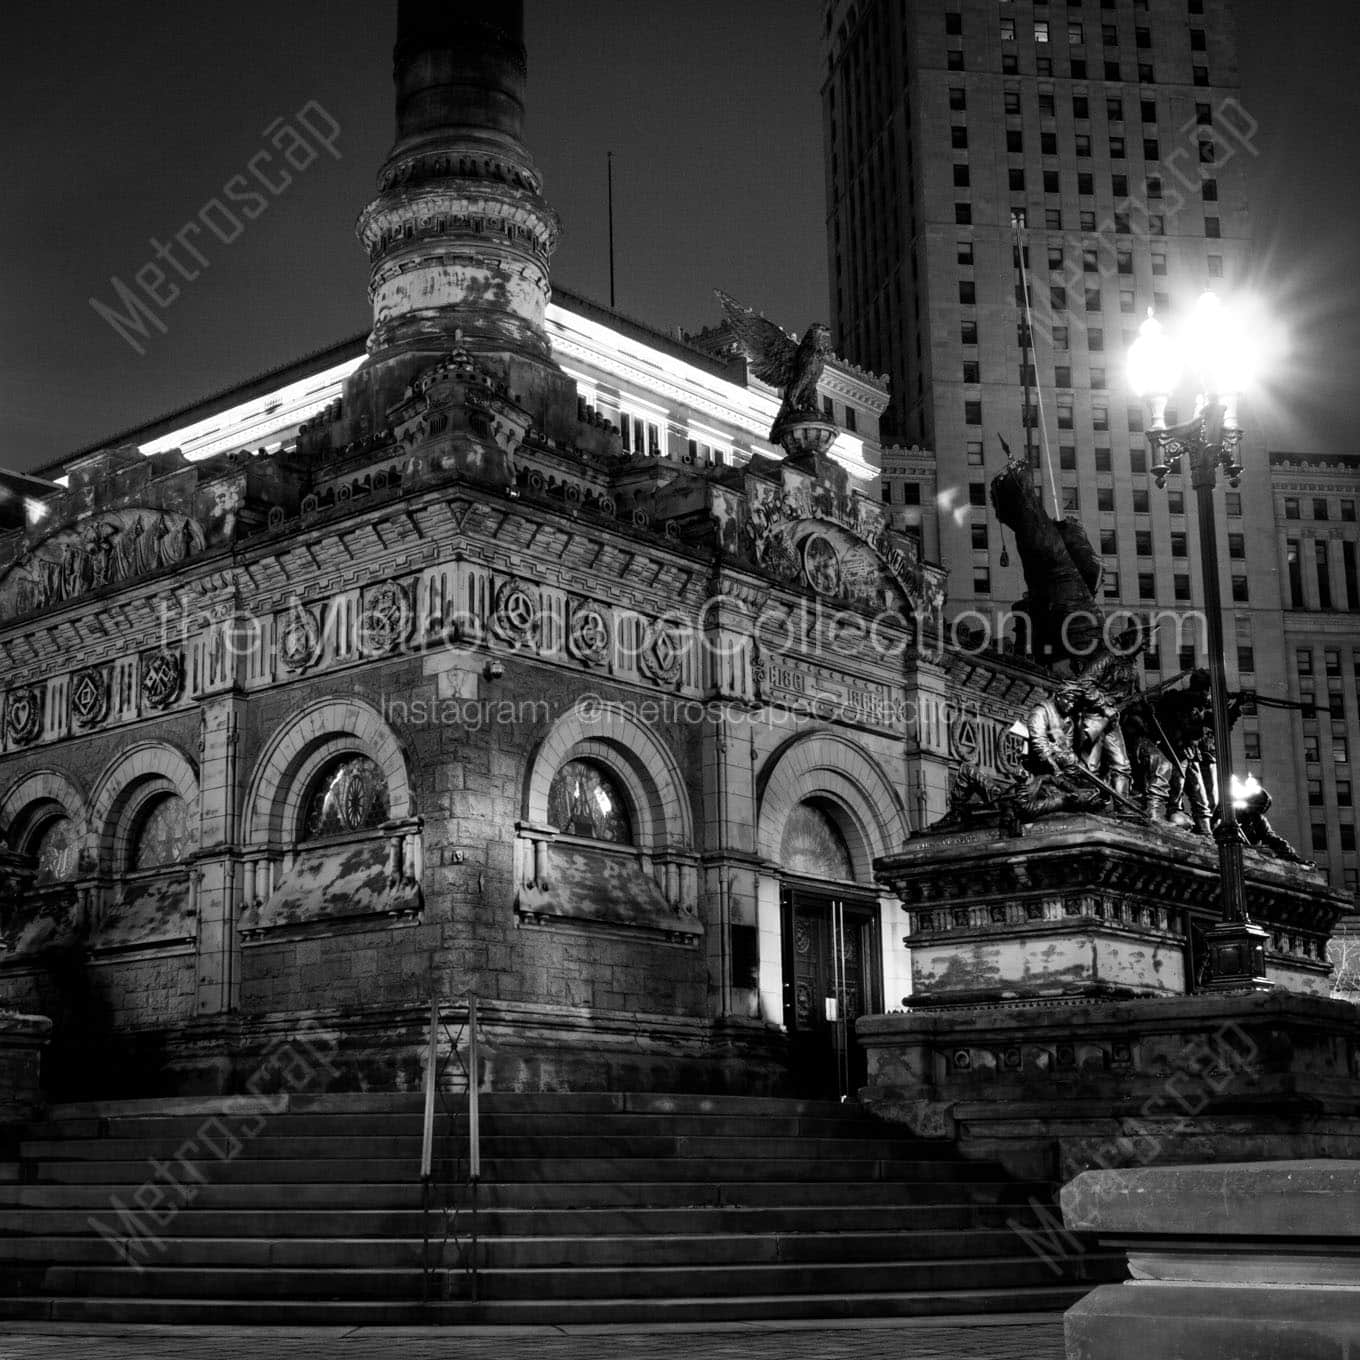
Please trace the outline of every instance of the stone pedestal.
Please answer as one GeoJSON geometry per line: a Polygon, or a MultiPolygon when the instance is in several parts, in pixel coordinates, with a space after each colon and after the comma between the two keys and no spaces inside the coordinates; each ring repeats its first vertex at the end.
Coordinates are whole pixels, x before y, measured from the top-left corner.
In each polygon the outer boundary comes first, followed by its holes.
{"type": "MultiPolygon", "coordinates": [[[[1097,816],[1060,816],[1033,825],[1020,837],[1004,837],[993,824],[925,832],[874,865],[879,878],[897,893],[907,912],[914,987],[903,1003],[913,1008],[1048,998],[1179,995],[1194,989],[1195,974],[1206,953],[1202,937],[1219,922],[1218,850],[1210,840],[1186,832],[1097,816]]],[[[1329,888],[1320,873],[1249,852],[1247,866],[1248,902],[1253,919],[1266,930],[1266,975],[1270,983],[1326,996],[1330,979],[1326,942],[1350,900],[1329,888]]]]}
{"type": "Polygon", "coordinates": [[[924,1136],[955,1138],[965,1156],[1000,1161],[1018,1176],[1064,1180],[1090,1167],[1130,1167],[1211,1159],[1244,1161],[1303,1156],[1360,1156],[1360,1009],[1345,1002],[1275,991],[1104,1001],[1076,1000],[933,1009],[860,1019],[856,1033],[868,1056],[868,1083],[860,1097],[871,1110],[924,1136]]]}
{"type": "Polygon", "coordinates": [[[1066,1229],[1095,1235],[1102,1245],[1127,1248],[1130,1282],[1097,1288],[1067,1313],[1065,1323],[1067,1360],[1157,1360],[1161,1357],[1249,1360],[1336,1360],[1360,1349],[1360,1259],[1356,1247],[1356,1225],[1360,1220],[1360,1161],[1284,1161],[1246,1165],[1194,1166],[1091,1172],[1081,1175],[1061,1192],[1066,1229]]]}

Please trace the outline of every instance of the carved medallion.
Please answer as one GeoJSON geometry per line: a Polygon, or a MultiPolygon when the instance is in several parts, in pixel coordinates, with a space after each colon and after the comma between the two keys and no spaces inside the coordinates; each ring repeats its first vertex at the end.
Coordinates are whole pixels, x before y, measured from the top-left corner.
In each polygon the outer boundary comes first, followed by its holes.
{"type": "Polygon", "coordinates": [[[500,638],[517,646],[529,644],[536,638],[539,621],[539,607],[533,596],[522,586],[512,581],[501,586],[497,594],[492,624],[495,631],[500,638]]]}
{"type": "Polygon", "coordinates": [[[680,629],[672,625],[655,625],[639,659],[641,668],[646,675],[659,683],[672,684],[677,682],[681,674],[686,639],[680,629]]]}
{"type": "Polygon", "coordinates": [[[835,546],[827,535],[815,534],[805,540],[802,551],[804,572],[810,584],[819,594],[833,596],[839,593],[841,585],[841,567],[840,556],[835,546]]]}
{"type": "Polygon", "coordinates": [[[27,745],[37,739],[42,728],[43,692],[40,688],[35,687],[11,691],[6,701],[5,729],[9,741],[16,745],[27,745]]]}
{"type": "Polygon", "coordinates": [[[363,613],[359,621],[358,644],[360,652],[367,656],[385,655],[395,650],[405,642],[410,631],[411,611],[406,591],[397,583],[387,582],[366,592],[363,613]]]}
{"type": "Polygon", "coordinates": [[[569,629],[568,646],[571,654],[586,663],[594,665],[602,664],[608,659],[610,643],[609,623],[601,610],[592,605],[581,605],[573,611],[569,629]]]}
{"type": "Polygon", "coordinates": [[[297,606],[291,610],[280,626],[278,637],[278,652],[283,664],[290,670],[297,671],[302,670],[314,663],[318,655],[320,643],[320,629],[314,614],[303,606],[297,606]]]}
{"type": "Polygon", "coordinates": [[[182,657],[177,653],[169,651],[159,651],[143,657],[142,678],[142,696],[144,704],[154,709],[165,709],[179,697],[183,687],[184,669],[182,657]]]}
{"type": "Polygon", "coordinates": [[[94,668],[77,672],[71,682],[70,696],[71,714],[77,726],[88,728],[104,721],[108,714],[109,706],[109,687],[107,673],[102,669],[94,668]]]}

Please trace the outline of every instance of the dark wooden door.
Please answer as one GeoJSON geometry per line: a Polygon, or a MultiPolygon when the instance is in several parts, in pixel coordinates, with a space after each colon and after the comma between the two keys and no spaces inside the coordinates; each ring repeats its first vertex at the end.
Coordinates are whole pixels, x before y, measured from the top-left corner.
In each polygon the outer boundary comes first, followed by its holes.
{"type": "Polygon", "coordinates": [[[878,905],[871,900],[809,888],[786,886],[782,895],[784,962],[784,1023],[789,1032],[795,1065],[807,1090],[833,1096],[853,1095],[865,1082],[865,1058],[854,1037],[855,1019],[881,1009],[878,905]]]}

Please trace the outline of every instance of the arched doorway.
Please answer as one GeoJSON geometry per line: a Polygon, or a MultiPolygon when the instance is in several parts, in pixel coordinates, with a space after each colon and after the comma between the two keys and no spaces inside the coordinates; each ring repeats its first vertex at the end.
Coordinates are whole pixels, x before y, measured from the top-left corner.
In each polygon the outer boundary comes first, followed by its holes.
{"type": "Polygon", "coordinates": [[[882,1009],[879,904],[872,890],[856,884],[855,859],[848,836],[854,834],[843,809],[829,798],[808,797],[790,809],[780,844],[781,888],[781,935],[783,943],[784,1020],[800,1075],[811,1090],[846,1097],[863,1085],[866,1078],[863,1052],[853,1040],[855,1019],[882,1009]]]}

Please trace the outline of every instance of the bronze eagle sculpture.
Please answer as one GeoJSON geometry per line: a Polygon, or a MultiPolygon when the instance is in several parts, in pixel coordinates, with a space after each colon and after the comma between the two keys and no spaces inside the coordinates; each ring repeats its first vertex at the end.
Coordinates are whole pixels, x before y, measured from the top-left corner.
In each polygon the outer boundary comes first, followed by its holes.
{"type": "Polygon", "coordinates": [[[831,350],[830,328],[817,322],[809,326],[801,341],[721,290],[715,290],[737,341],[751,363],[751,371],[757,379],[783,391],[782,404],[768,438],[777,445],[786,425],[797,419],[821,419],[817,388],[831,350]]]}

